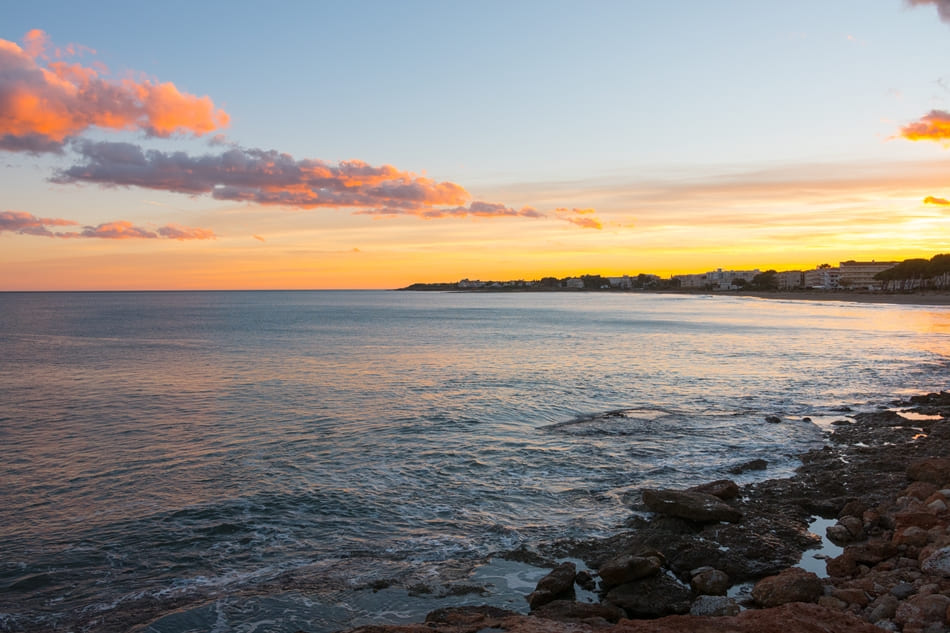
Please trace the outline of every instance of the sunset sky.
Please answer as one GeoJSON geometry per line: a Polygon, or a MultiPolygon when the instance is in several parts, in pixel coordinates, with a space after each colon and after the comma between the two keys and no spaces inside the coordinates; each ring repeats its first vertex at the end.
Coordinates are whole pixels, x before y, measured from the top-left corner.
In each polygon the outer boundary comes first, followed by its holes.
{"type": "Polygon", "coordinates": [[[575,275],[700,272],[716,268],[801,269],[848,259],[901,259],[950,252],[950,0],[697,1],[491,2],[37,2],[5,5],[0,41],[0,290],[222,289],[241,288],[390,288],[423,282],[575,275]]]}

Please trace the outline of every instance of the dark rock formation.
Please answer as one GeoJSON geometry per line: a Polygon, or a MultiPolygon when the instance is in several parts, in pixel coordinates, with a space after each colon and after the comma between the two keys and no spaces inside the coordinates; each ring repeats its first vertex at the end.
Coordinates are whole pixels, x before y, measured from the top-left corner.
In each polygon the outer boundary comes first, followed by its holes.
{"type": "Polygon", "coordinates": [[[727,504],[720,499],[712,495],[699,492],[683,491],[664,489],[659,490],[645,489],[642,493],[644,502],[651,511],[688,520],[702,523],[709,522],[736,522],[742,519],[742,512],[736,508],[727,504]]]}
{"type": "Polygon", "coordinates": [[[823,585],[817,575],[794,566],[777,575],[765,578],[757,583],[753,589],[752,594],[753,598],[758,605],[764,607],[772,607],[795,602],[816,602],[823,594],[823,585]]]}
{"type": "Polygon", "coordinates": [[[575,595],[574,587],[576,572],[576,567],[574,563],[567,562],[560,565],[539,581],[534,592],[530,593],[526,598],[532,610],[555,600],[566,599],[573,599],[575,595]]]}

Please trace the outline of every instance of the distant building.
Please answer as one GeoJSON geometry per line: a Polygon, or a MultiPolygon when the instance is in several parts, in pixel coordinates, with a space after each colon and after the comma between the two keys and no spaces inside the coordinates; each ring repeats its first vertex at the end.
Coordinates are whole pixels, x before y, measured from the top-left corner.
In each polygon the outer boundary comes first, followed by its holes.
{"type": "Polygon", "coordinates": [[[566,288],[575,289],[584,289],[584,280],[581,278],[567,278],[562,281],[562,287],[566,288]]]}
{"type": "Polygon", "coordinates": [[[671,279],[679,281],[680,287],[682,289],[702,289],[706,288],[706,274],[697,274],[686,274],[674,275],[671,279]]]}
{"type": "Polygon", "coordinates": [[[780,290],[793,290],[802,288],[804,284],[804,272],[795,270],[797,271],[788,271],[778,272],[776,275],[777,288],[780,290]]]}
{"type": "Polygon", "coordinates": [[[609,277],[607,278],[612,288],[625,289],[629,289],[633,288],[633,281],[628,275],[624,275],[621,277],[609,277]]]}
{"type": "Polygon", "coordinates": [[[458,287],[461,289],[473,289],[482,288],[486,286],[486,282],[475,280],[474,281],[466,279],[464,279],[458,282],[458,287]]]}
{"type": "Polygon", "coordinates": [[[851,260],[839,263],[839,286],[849,288],[857,288],[871,290],[879,290],[882,286],[882,282],[874,279],[875,275],[897,265],[899,262],[873,262],[862,262],[851,260]]]}
{"type": "Polygon", "coordinates": [[[804,286],[807,288],[820,289],[837,289],[839,285],[840,271],[838,267],[823,266],[810,270],[804,272],[804,286]]]}

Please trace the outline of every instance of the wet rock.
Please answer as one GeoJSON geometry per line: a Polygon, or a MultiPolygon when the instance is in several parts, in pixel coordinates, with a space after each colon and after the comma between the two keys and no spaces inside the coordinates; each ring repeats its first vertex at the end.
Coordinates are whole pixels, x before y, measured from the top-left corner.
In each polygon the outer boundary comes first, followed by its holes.
{"type": "Polygon", "coordinates": [[[739,495],[739,487],[733,480],[723,479],[692,487],[687,490],[693,492],[698,492],[711,495],[726,501],[734,499],[739,495]]]}
{"type": "Polygon", "coordinates": [[[835,544],[841,546],[851,542],[853,539],[851,532],[843,525],[839,523],[829,526],[826,530],[826,535],[830,541],[835,544]]]}
{"type": "Polygon", "coordinates": [[[766,422],[774,424],[781,423],[782,419],[778,416],[774,415],[769,415],[764,418],[766,422]]]}
{"type": "Polygon", "coordinates": [[[950,547],[944,547],[935,551],[931,554],[921,561],[921,570],[927,573],[946,577],[950,577],[950,547]]]}
{"type": "Polygon", "coordinates": [[[425,623],[433,625],[442,625],[461,626],[482,623],[488,620],[498,620],[508,617],[520,615],[515,612],[495,607],[485,605],[483,606],[472,606],[452,607],[440,609],[430,612],[425,619],[425,623]]]}
{"type": "Polygon", "coordinates": [[[539,581],[534,592],[530,593],[526,598],[532,610],[557,599],[573,599],[575,595],[574,590],[574,585],[576,573],[576,567],[574,563],[567,562],[560,565],[539,581]]]}
{"type": "Polygon", "coordinates": [[[702,595],[713,596],[724,596],[732,585],[729,577],[726,573],[716,569],[710,568],[700,571],[691,577],[691,585],[696,592],[702,595]]]}
{"type": "Polygon", "coordinates": [[[768,466],[768,462],[763,459],[756,459],[731,467],[728,472],[732,474],[742,474],[751,471],[766,470],[768,466]]]}
{"type": "Polygon", "coordinates": [[[823,585],[817,575],[797,567],[793,567],[777,575],[766,578],[758,582],[753,589],[752,594],[753,598],[757,604],[763,607],[772,607],[793,602],[816,602],[823,593],[823,585]]]}
{"type": "Polygon", "coordinates": [[[576,574],[575,579],[576,584],[586,591],[595,591],[597,587],[596,579],[587,571],[581,571],[576,574]]]}
{"type": "Polygon", "coordinates": [[[735,616],[740,612],[740,608],[736,601],[728,597],[716,595],[701,595],[692,604],[690,610],[690,615],[699,616],[735,616]]]}
{"type": "Polygon", "coordinates": [[[690,608],[692,594],[689,589],[667,575],[661,574],[615,587],[606,594],[604,600],[625,610],[630,618],[652,618],[666,615],[687,613],[690,608]]]}
{"type": "Polygon", "coordinates": [[[614,587],[650,576],[658,573],[662,567],[662,560],[655,556],[638,556],[629,554],[617,557],[608,561],[598,569],[598,573],[601,579],[601,590],[606,591],[614,587]]]}
{"type": "Polygon", "coordinates": [[[934,625],[940,626],[937,630],[941,630],[946,617],[947,610],[950,605],[950,597],[940,594],[931,594],[929,595],[917,595],[910,598],[899,605],[894,616],[894,621],[903,627],[905,631],[913,629],[918,630],[934,625]]]}
{"type": "Polygon", "coordinates": [[[533,616],[554,620],[565,621],[581,620],[586,621],[599,619],[611,623],[615,623],[625,616],[624,611],[618,607],[608,604],[602,604],[584,603],[571,600],[555,600],[532,611],[533,616]]]}
{"type": "Polygon", "coordinates": [[[712,495],[696,492],[680,491],[665,489],[655,490],[646,488],[642,493],[644,503],[651,511],[697,522],[736,522],[742,519],[742,512],[712,495]]]}
{"type": "Polygon", "coordinates": [[[950,458],[945,458],[932,457],[913,462],[907,469],[907,476],[914,481],[921,481],[931,483],[940,486],[950,481],[950,458]]]}
{"type": "Polygon", "coordinates": [[[839,521],[840,525],[844,526],[850,535],[851,539],[855,541],[861,540],[865,537],[863,520],[855,516],[843,516],[839,521]]]}

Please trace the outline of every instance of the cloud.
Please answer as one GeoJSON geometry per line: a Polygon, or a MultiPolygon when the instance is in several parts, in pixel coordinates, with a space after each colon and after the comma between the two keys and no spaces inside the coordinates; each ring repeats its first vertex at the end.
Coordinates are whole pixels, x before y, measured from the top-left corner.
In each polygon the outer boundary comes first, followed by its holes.
{"type": "Polygon", "coordinates": [[[924,204],[930,204],[940,206],[950,206],[950,200],[942,198],[931,196],[927,196],[923,201],[924,204]]]}
{"type": "Polygon", "coordinates": [[[2,211],[0,215],[0,233],[11,232],[30,235],[51,236],[56,235],[47,227],[62,226],[73,226],[79,224],[74,221],[56,218],[41,218],[25,212],[11,211],[2,211]]]}
{"type": "Polygon", "coordinates": [[[603,228],[601,221],[592,215],[597,211],[591,208],[574,208],[570,209],[564,208],[559,208],[554,211],[559,218],[582,228],[596,229],[599,230],[603,228]]]}
{"type": "Polygon", "coordinates": [[[259,235],[252,235],[253,239],[257,240],[261,242],[266,242],[266,239],[263,237],[259,235]]]}
{"type": "Polygon", "coordinates": [[[940,142],[944,144],[950,144],[950,112],[939,110],[933,110],[918,121],[910,124],[901,128],[901,136],[911,141],[926,140],[940,142]]]}
{"type": "Polygon", "coordinates": [[[203,240],[216,238],[215,234],[209,229],[186,227],[175,224],[168,224],[153,231],[135,225],[127,221],[117,221],[100,224],[96,226],[85,226],[82,231],[54,232],[48,227],[67,226],[76,226],[80,223],[71,220],[55,218],[41,218],[25,212],[11,211],[0,212],[0,233],[9,232],[26,235],[61,238],[145,239],[203,240]]]}
{"type": "Polygon", "coordinates": [[[58,184],[93,183],[108,187],[133,186],[196,195],[210,195],[216,199],[303,208],[353,208],[358,214],[379,215],[412,215],[429,219],[451,217],[545,217],[542,213],[531,207],[516,209],[498,203],[475,201],[466,205],[469,194],[462,186],[449,182],[439,182],[385,165],[379,168],[357,160],[341,162],[335,165],[312,159],[295,160],[292,156],[271,150],[232,148],[220,154],[193,156],[180,152],[169,153],[144,149],[131,143],[78,141],[71,146],[84,158],[85,162],[57,172],[52,180],[58,184]]]}
{"type": "Polygon", "coordinates": [[[950,0],[905,0],[909,6],[934,5],[937,7],[938,14],[943,21],[950,22],[950,0]]]}
{"type": "Polygon", "coordinates": [[[203,135],[228,125],[229,115],[214,105],[210,98],[183,93],[173,84],[144,80],[101,78],[108,71],[101,65],[93,67],[67,62],[62,58],[92,49],[78,49],[74,46],[50,51],[49,39],[44,32],[35,29],[25,35],[22,47],[13,42],[0,39],[0,150],[39,153],[60,151],[67,141],[93,127],[115,130],[140,130],[151,136],[166,137],[178,134],[203,135]]]}

